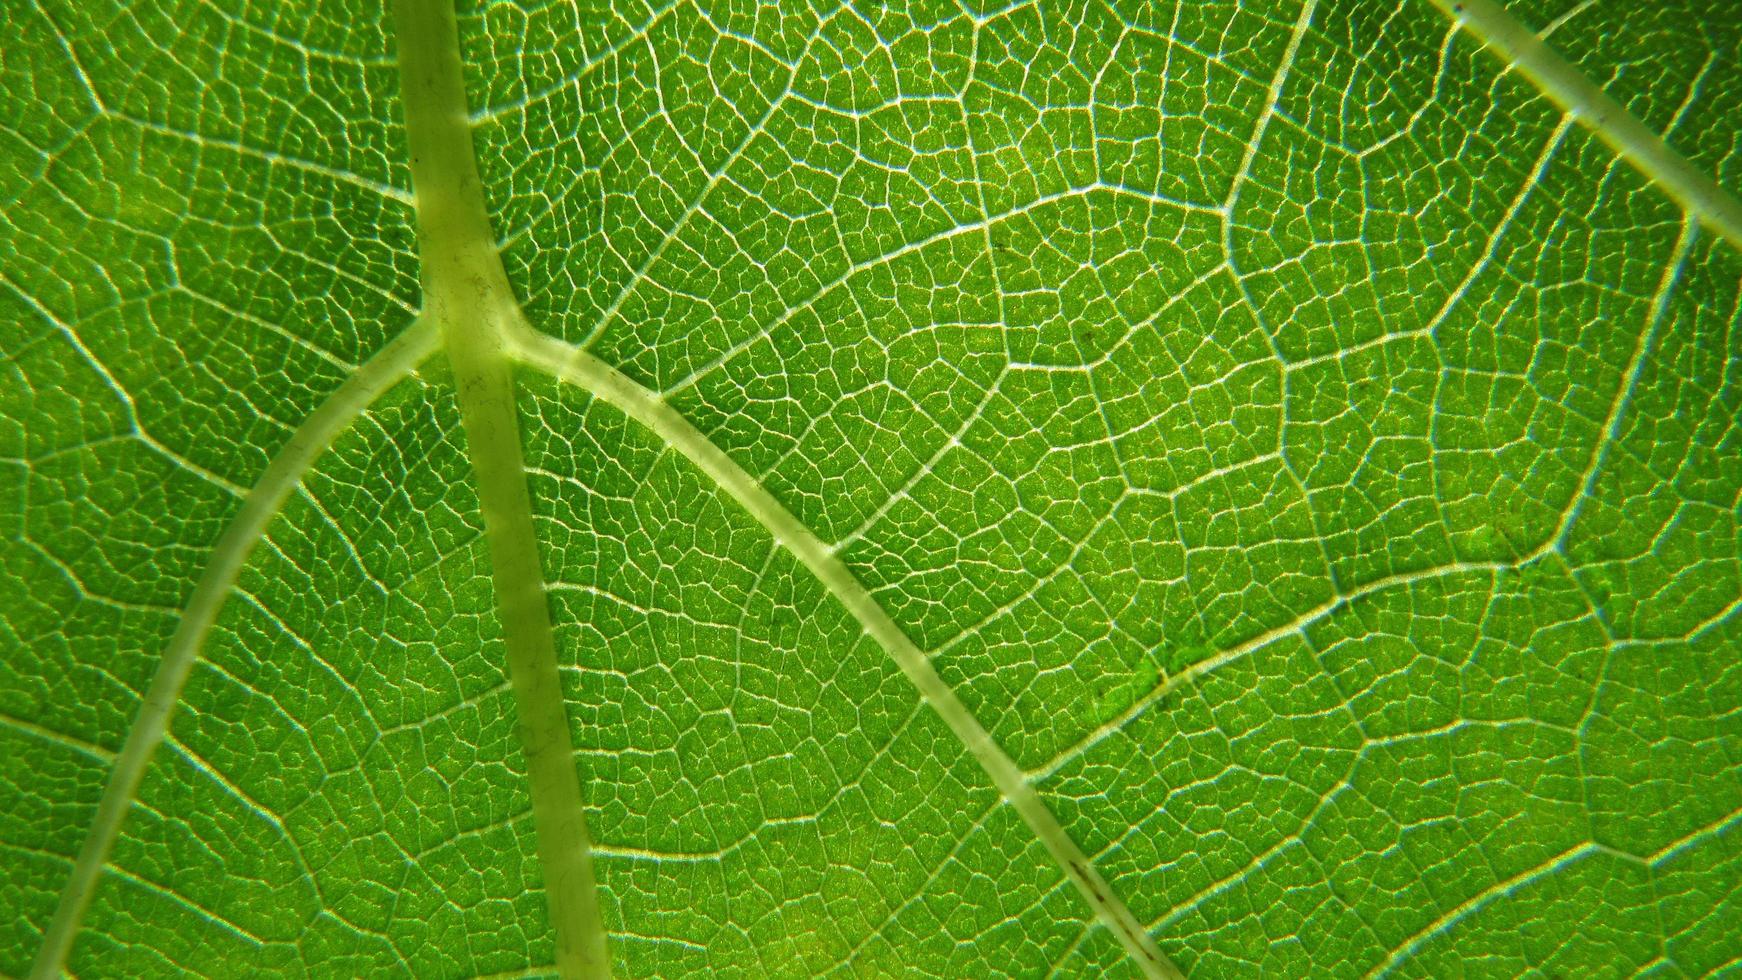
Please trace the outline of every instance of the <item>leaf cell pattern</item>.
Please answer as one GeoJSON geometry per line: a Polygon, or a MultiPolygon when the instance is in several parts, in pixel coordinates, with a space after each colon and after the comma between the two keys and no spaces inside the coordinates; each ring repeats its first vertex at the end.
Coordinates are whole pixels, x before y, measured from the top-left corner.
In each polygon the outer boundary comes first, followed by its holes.
{"type": "MultiPolygon", "coordinates": [[[[1742,956],[1742,728],[1742,245],[1723,216],[1742,190],[1742,29],[1721,0],[1653,5],[1318,2],[747,4],[461,4],[456,27],[476,170],[508,285],[533,332],[505,334],[524,480],[612,972],[623,976],[1120,975],[1596,975],[1724,973],[1742,956]],[[1621,114],[1568,103],[1524,57],[1508,61],[1496,23],[1538,39],[1621,114]],[[1614,135],[1631,119],[1711,189],[1691,199],[1614,135]],[[956,707],[931,694],[865,617],[884,616],[956,707]],[[1042,805],[1059,838],[1039,833],[1020,796],[1042,805]]],[[[0,975],[38,973],[62,919],[68,975],[549,975],[560,965],[517,699],[461,354],[436,331],[400,73],[405,38],[379,7],[336,0],[130,4],[32,0],[0,10],[0,350],[0,906],[0,975]],[[95,863],[81,856],[157,702],[166,713],[95,863]],[[64,915],[82,867],[89,906],[64,915]],[[179,648],[184,678],[154,698],[179,648]]]]}

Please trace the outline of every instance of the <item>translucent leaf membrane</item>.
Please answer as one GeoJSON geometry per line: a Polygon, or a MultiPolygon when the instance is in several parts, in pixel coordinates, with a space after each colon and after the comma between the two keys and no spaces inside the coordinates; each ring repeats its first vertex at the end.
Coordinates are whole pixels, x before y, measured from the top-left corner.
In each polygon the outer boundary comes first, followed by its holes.
{"type": "Polygon", "coordinates": [[[53,3],[16,5],[0,16],[8,41],[0,77],[6,108],[0,141],[0,333],[7,357],[0,392],[0,512],[7,543],[0,564],[0,849],[5,852],[0,899],[12,913],[0,927],[0,973],[26,972],[91,818],[98,792],[211,548],[268,460],[327,393],[408,320],[417,295],[404,174],[383,24],[329,4],[280,21],[272,10],[197,3],[149,8],[53,3]]]}
{"type": "Polygon", "coordinates": [[[549,550],[559,649],[617,968],[622,975],[819,976],[898,972],[917,957],[953,974],[1037,973],[1065,961],[1125,976],[1131,969],[1117,943],[1104,934],[1083,941],[1084,907],[1027,826],[990,790],[980,769],[880,648],[794,558],[698,470],[624,415],[567,387],[530,375],[521,408],[533,425],[528,457],[539,527],[549,550]]]}
{"type": "Polygon", "coordinates": [[[413,380],[392,391],[334,445],[262,540],[205,647],[165,743],[149,769],[69,968],[82,976],[181,970],[212,976],[262,969],[330,975],[475,975],[521,970],[550,961],[549,937],[528,811],[530,807],[467,463],[450,390],[413,380]]]}
{"type": "MultiPolygon", "coordinates": [[[[510,279],[533,329],[589,350],[687,419],[840,559],[990,734],[1164,953],[1194,975],[1703,975],[1736,960],[1742,619],[1742,256],[1432,3],[1094,4],[462,6],[459,31],[479,169],[510,279]]],[[[378,6],[216,3],[150,8],[36,3],[1,13],[0,201],[0,907],[0,974],[29,973],[147,687],[224,529],[305,420],[417,315],[419,272],[391,26],[378,6]]],[[[516,407],[613,967],[620,976],[1137,975],[1125,947],[850,608],[694,462],[584,389],[524,367],[516,407]]],[[[470,453],[440,364],[392,388],[316,455],[231,588],[72,939],[71,974],[543,975],[556,961],[470,453]]],[[[1737,194],[1742,31],[1724,3],[1638,7],[1572,2],[1511,10],[1700,172],[1737,194]]]]}

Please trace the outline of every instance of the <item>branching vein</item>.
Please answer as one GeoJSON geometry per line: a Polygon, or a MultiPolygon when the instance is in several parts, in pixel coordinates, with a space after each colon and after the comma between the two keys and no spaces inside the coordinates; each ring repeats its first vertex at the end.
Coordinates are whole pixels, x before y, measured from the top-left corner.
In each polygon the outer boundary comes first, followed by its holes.
{"type": "Polygon", "coordinates": [[[32,969],[32,978],[48,980],[58,975],[152,754],[166,734],[169,719],[204,642],[242,568],[287,496],[298,486],[311,465],[354,419],[437,348],[435,324],[419,319],[363,365],[326,399],[298,428],[245,497],[242,506],[219,539],[174,632],[107,781],[90,830],[76,859],[32,969]]]}
{"type": "Polygon", "coordinates": [[[659,396],[581,349],[544,335],[525,332],[513,336],[517,355],[530,366],[585,389],[641,423],[696,465],[763,525],[835,596],[894,660],[928,704],[943,719],[1046,848],[1097,915],[1148,977],[1183,977],[1163,953],[1051,813],[1027,778],[937,673],[926,654],[915,645],[831,549],[740,466],[659,396]]]}
{"type": "Polygon", "coordinates": [[[1581,122],[1698,220],[1710,227],[1733,246],[1742,249],[1742,204],[1699,170],[1611,96],[1492,0],[1432,0],[1448,17],[1513,66],[1558,106],[1581,122]]]}
{"type": "Polygon", "coordinates": [[[528,767],[537,847],[556,944],[556,966],[563,977],[608,977],[610,971],[578,776],[576,772],[520,442],[513,384],[504,347],[505,333],[519,318],[518,304],[503,271],[483,199],[472,147],[454,12],[450,0],[397,0],[394,6],[407,134],[411,151],[426,313],[439,327],[446,342],[481,505],[520,736],[528,767]]]}

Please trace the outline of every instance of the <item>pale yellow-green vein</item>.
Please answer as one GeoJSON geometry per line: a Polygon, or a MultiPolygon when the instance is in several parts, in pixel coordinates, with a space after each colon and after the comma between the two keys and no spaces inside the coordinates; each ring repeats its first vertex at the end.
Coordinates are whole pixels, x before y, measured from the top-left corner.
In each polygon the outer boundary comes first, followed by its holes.
{"type": "Polygon", "coordinates": [[[1715,183],[1570,62],[1493,0],[1431,0],[1442,12],[1481,43],[1507,62],[1550,100],[1590,130],[1688,212],[1736,248],[1742,248],[1742,203],[1715,183]]]}
{"type": "Polygon", "coordinates": [[[307,470],[343,430],[386,390],[400,381],[439,346],[435,324],[420,318],[353,373],[302,423],[266,468],[217,542],[185,608],[108,777],[90,830],[79,852],[31,970],[31,977],[46,980],[59,975],[124,819],[155,749],[162,742],[172,713],[209,632],[250,554],[290,493],[298,486],[307,470]]]}
{"type": "Polygon", "coordinates": [[[926,654],[915,645],[828,545],[788,510],[755,479],[663,399],[585,351],[542,334],[525,331],[512,336],[518,358],[531,367],[578,386],[634,418],[694,464],[765,527],[779,543],[794,555],[880,644],[917,689],[924,701],[941,717],[1044,846],[1099,919],[1110,930],[1145,976],[1164,978],[1184,976],[1158,949],[1140,923],[1050,812],[1029,780],[937,673],[926,654]]]}
{"type": "Polygon", "coordinates": [[[483,515],[495,594],[530,785],[537,849],[555,938],[557,971],[566,978],[607,977],[610,971],[578,775],[575,766],[521,448],[513,383],[503,344],[505,331],[519,317],[518,304],[503,270],[483,198],[472,147],[455,16],[450,0],[395,0],[394,11],[418,224],[425,312],[440,327],[454,372],[458,399],[483,515]]]}

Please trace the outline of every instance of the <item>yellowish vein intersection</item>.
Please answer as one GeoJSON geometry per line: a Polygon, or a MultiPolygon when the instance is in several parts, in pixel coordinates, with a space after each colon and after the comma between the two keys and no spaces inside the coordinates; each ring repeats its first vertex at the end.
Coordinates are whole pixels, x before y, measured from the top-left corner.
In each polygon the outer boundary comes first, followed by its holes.
{"type": "Polygon", "coordinates": [[[1742,31],[1697,8],[1504,10],[1494,4],[1106,5],[575,8],[401,0],[392,17],[317,2],[303,15],[218,3],[144,10],[39,3],[14,12],[23,54],[1,66],[14,121],[0,127],[5,563],[0,569],[0,895],[21,913],[0,937],[0,973],[423,975],[1356,975],[1709,973],[1737,960],[1742,470],[1738,231],[1742,31]]]}

